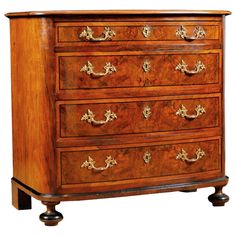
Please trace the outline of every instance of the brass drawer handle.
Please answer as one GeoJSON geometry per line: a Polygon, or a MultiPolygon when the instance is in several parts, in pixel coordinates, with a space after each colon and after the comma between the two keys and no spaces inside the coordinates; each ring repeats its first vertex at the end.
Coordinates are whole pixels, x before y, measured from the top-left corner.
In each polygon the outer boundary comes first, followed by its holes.
{"type": "Polygon", "coordinates": [[[113,36],[115,36],[116,35],[114,31],[109,28],[111,27],[105,27],[104,30],[102,34],[102,36],[98,37],[95,38],[93,35],[94,33],[92,29],[91,29],[88,25],[85,30],[81,32],[79,36],[80,38],[84,38],[89,41],[102,41],[111,40],[113,36]]]}
{"type": "Polygon", "coordinates": [[[205,112],[206,114],[206,112],[205,108],[200,105],[197,105],[195,109],[196,113],[197,114],[189,115],[187,113],[188,111],[184,105],[182,104],[181,106],[176,113],[176,115],[178,115],[183,118],[190,119],[194,119],[204,114],[205,112]]]}
{"type": "Polygon", "coordinates": [[[109,74],[113,74],[112,73],[117,71],[114,65],[113,66],[110,62],[106,62],[105,66],[104,67],[105,72],[94,72],[94,67],[90,61],[88,61],[87,64],[84,65],[80,70],[81,72],[85,72],[86,74],[91,75],[95,77],[100,77],[105,76],[109,74]]]}
{"type": "Polygon", "coordinates": [[[110,110],[107,110],[105,114],[104,115],[106,118],[106,120],[103,120],[97,121],[94,119],[95,115],[89,108],[86,113],[82,116],[81,121],[87,121],[87,122],[92,124],[95,125],[102,125],[112,121],[115,119],[117,119],[117,115],[110,110]]]}
{"type": "Polygon", "coordinates": [[[96,162],[89,156],[88,155],[88,160],[87,160],[80,166],[83,168],[88,168],[86,169],[91,170],[93,169],[97,171],[103,171],[109,168],[115,166],[113,165],[117,165],[117,161],[113,158],[111,156],[107,156],[105,161],[106,165],[107,166],[101,167],[97,167],[95,166],[96,162]]]}
{"type": "Polygon", "coordinates": [[[197,74],[201,72],[206,69],[205,65],[200,61],[197,61],[195,65],[195,69],[193,70],[188,70],[187,66],[188,68],[188,66],[183,59],[182,61],[181,59],[181,63],[178,64],[175,69],[181,71],[181,72],[186,74],[188,75],[192,75],[197,74]]]}
{"type": "Polygon", "coordinates": [[[195,162],[204,157],[202,156],[205,156],[205,152],[201,149],[200,148],[198,149],[197,150],[195,154],[197,156],[193,158],[188,158],[188,154],[183,148],[181,151],[176,157],[177,161],[179,159],[183,161],[190,162],[195,162]]]}
{"type": "Polygon", "coordinates": [[[202,27],[200,26],[195,27],[194,32],[193,30],[194,35],[193,36],[189,36],[187,35],[187,31],[184,27],[182,24],[178,30],[177,28],[176,35],[177,36],[187,41],[192,41],[197,39],[201,39],[205,37],[206,35],[206,33],[202,27]]]}

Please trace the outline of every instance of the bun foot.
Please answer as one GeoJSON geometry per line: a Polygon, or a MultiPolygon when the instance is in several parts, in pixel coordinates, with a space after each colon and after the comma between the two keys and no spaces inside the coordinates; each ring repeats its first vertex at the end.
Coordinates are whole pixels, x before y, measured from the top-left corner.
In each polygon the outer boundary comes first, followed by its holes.
{"type": "Polygon", "coordinates": [[[226,202],[230,201],[229,200],[229,196],[223,193],[222,190],[223,187],[215,187],[215,193],[209,196],[208,199],[212,204],[214,206],[224,206],[226,202]]]}
{"type": "Polygon", "coordinates": [[[47,226],[55,226],[63,219],[63,215],[59,212],[55,210],[55,206],[59,204],[61,202],[43,202],[41,203],[47,206],[47,208],[46,212],[42,213],[39,218],[47,226]]]}

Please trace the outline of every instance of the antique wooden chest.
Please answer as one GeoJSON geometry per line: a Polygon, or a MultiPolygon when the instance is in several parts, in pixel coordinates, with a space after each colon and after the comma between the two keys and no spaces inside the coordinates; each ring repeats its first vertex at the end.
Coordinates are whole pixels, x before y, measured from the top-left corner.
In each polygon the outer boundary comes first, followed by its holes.
{"type": "Polygon", "coordinates": [[[214,186],[216,191],[208,199],[216,206],[222,206],[230,199],[221,191],[229,179],[225,176],[224,155],[224,97],[223,93],[224,69],[224,17],[231,12],[225,11],[58,11],[9,13],[11,34],[12,92],[14,172],[12,180],[12,204],[19,209],[31,209],[31,196],[41,201],[47,206],[47,211],[39,216],[46,225],[55,225],[64,217],[54,209],[60,201],[89,199],[173,191],[194,191],[198,188],[214,186]]]}

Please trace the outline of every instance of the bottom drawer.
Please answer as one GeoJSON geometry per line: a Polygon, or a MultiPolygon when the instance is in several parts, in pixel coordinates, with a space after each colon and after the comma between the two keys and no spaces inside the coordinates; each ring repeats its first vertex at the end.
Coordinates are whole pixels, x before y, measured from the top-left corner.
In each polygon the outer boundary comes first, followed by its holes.
{"type": "Polygon", "coordinates": [[[58,184],[61,186],[88,183],[105,182],[112,181],[127,180],[166,176],[183,175],[206,172],[216,170],[220,170],[221,166],[221,149],[220,138],[214,138],[216,139],[196,140],[186,140],[180,143],[173,142],[157,144],[151,144],[149,143],[140,147],[115,147],[111,148],[101,147],[97,150],[81,150],[77,148],[59,149],[58,173],[60,173],[58,184]]]}

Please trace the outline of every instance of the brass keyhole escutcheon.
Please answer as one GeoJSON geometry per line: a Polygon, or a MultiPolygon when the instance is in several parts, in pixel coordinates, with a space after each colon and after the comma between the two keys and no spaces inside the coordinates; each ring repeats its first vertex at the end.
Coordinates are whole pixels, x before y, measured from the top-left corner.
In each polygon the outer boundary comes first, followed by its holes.
{"type": "Polygon", "coordinates": [[[150,37],[151,31],[151,27],[147,25],[145,26],[144,27],[142,32],[145,38],[146,38],[150,37]]]}
{"type": "Polygon", "coordinates": [[[142,67],[144,71],[145,72],[149,72],[151,68],[151,64],[150,61],[146,60],[145,60],[142,67]]]}
{"type": "Polygon", "coordinates": [[[146,164],[150,163],[152,156],[151,158],[151,153],[147,152],[146,151],[143,157],[144,161],[146,164]]]}
{"type": "Polygon", "coordinates": [[[151,108],[149,106],[145,106],[143,111],[143,115],[145,119],[148,119],[151,115],[151,108]]]}

